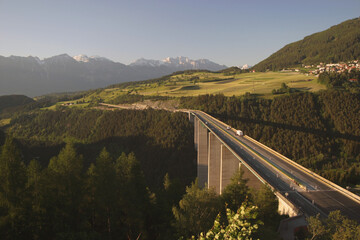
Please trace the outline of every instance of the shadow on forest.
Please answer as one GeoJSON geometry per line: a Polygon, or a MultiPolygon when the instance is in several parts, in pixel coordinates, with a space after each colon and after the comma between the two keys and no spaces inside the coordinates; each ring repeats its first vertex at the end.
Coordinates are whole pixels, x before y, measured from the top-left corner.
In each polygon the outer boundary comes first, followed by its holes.
{"type": "Polygon", "coordinates": [[[345,134],[338,132],[330,131],[326,131],[318,129],[308,128],[299,126],[295,126],[288,124],[278,123],[267,121],[260,120],[256,119],[244,118],[239,117],[239,118],[232,117],[220,115],[221,114],[210,114],[216,118],[223,119],[225,119],[235,121],[239,121],[247,123],[253,123],[267,126],[271,126],[271,127],[284,129],[313,134],[318,135],[324,137],[333,137],[338,138],[360,142],[360,136],[353,135],[349,134],[345,134]]]}
{"type": "Polygon", "coordinates": [[[2,146],[3,145],[5,140],[5,136],[4,132],[0,129],[0,146],[2,146]]]}
{"type": "MultiPolygon", "coordinates": [[[[196,164],[194,160],[196,156],[194,148],[178,150],[170,148],[164,148],[159,145],[154,144],[154,140],[145,136],[128,136],[124,137],[111,137],[90,143],[75,143],[78,154],[83,155],[84,161],[83,161],[85,169],[89,167],[91,163],[95,163],[96,159],[104,147],[116,160],[123,152],[127,154],[133,152],[139,161],[149,187],[156,187],[162,186],[164,174],[169,173],[170,177],[179,179],[182,184],[187,185],[196,178],[196,164]]],[[[51,144],[43,142],[36,142],[32,141],[31,143],[22,140],[18,140],[27,165],[33,159],[38,160],[43,167],[47,166],[51,158],[58,155],[61,150],[65,145],[65,143],[57,144],[51,144]]]]}

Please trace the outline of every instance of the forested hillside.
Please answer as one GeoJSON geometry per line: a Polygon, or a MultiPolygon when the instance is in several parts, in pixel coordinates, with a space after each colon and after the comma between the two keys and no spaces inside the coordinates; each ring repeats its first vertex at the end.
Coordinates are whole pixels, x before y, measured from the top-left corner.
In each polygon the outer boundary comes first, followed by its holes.
{"type": "Polygon", "coordinates": [[[19,111],[26,108],[30,108],[30,106],[35,104],[35,101],[31,98],[28,97],[24,95],[7,95],[5,96],[0,96],[0,116],[2,116],[10,114],[14,112],[19,111]]]}
{"type": "Polygon", "coordinates": [[[185,114],[150,110],[139,111],[123,110],[110,111],[86,109],[62,109],[58,111],[43,110],[24,113],[14,117],[7,129],[7,141],[1,130],[0,135],[0,161],[0,239],[168,239],[172,239],[176,231],[171,225],[175,220],[171,210],[172,206],[177,204],[185,192],[185,186],[190,184],[196,177],[196,159],[193,140],[193,127],[185,114]]]}
{"type": "Polygon", "coordinates": [[[193,128],[184,114],[150,110],[141,111],[125,110],[111,111],[71,109],[56,111],[39,111],[18,116],[11,121],[8,132],[21,141],[27,159],[38,158],[44,165],[52,155],[56,155],[65,142],[76,142],[80,151],[85,157],[84,163],[88,166],[96,157],[103,147],[107,148],[109,152],[115,156],[124,152],[129,153],[133,151],[140,161],[146,177],[151,186],[159,186],[166,172],[173,177],[186,177],[182,184],[189,184],[195,175],[195,154],[193,144],[193,128]]]}
{"type": "Polygon", "coordinates": [[[316,94],[308,93],[297,93],[280,97],[270,100],[247,97],[238,98],[234,97],[227,98],[222,95],[207,95],[191,98],[182,98],[182,106],[200,109],[222,120],[235,128],[244,130],[245,133],[288,157],[320,174],[330,180],[342,185],[355,185],[360,183],[360,107],[360,100],[359,95],[343,91],[323,91],[316,94]]]}
{"type": "MultiPolygon", "coordinates": [[[[10,123],[5,127],[7,138],[0,130],[0,191],[0,239],[173,239],[198,237],[201,232],[214,235],[214,239],[223,234],[235,234],[233,229],[241,229],[244,236],[263,239],[279,239],[277,231],[280,220],[285,218],[277,213],[277,199],[266,186],[256,192],[248,188],[241,172],[236,174],[221,196],[217,196],[212,189],[200,189],[194,181],[196,174],[196,157],[193,140],[193,127],[185,114],[151,110],[103,110],[59,107],[58,110],[34,110],[13,115],[10,123]]],[[[240,97],[226,97],[222,95],[207,95],[181,99],[182,106],[201,109],[221,119],[305,166],[313,169],[329,179],[344,185],[358,184],[360,177],[360,124],[360,95],[342,91],[324,91],[317,94],[295,93],[269,100],[257,98],[247,95],[240,97]]],[[[327,235],[355,236],[358,225],[338,214],[333,214],[338,222],[347,222],[346,231],[326,225],[332,231],[327,235]]],[[[309,237],[318,234],[311,231],[309,237]]],[[[310,221],[321,221],[315,218],[310,221]]]]}
{"type": "Polygon", "coordinates": [[[298,66],[302,64],[308,65],[311,64],[317,64],[321,62],[328,63],[334,63],[353,60],[360,59],[360,18],[349,20],[321,32],[310,35],[301,40],[287,45],[253,67],[256,71],[277,70],[289,67],[298,66]]]}
{"type": "Polygon", "coordinates": [[[5,96],[0,96],[0,112],[5,109],[7,108],[14,107],[34,102],[34,100],[33,99],[23,95],[9,95],[5,96]]]}
{"type": "MultiPolygon", "coordinates": [[[[213,189],[200,189],[195,181],[196,165],[193,137],[193,127],[185,114],[151,110],[138,111],[130,110],[121,110],[109,111],[89,109],[61,109],[57,111],[44,110],[25,113],[14,117],[7,129],[7,138],[0,150],[0,239],[174,239],[196,237],[202,232],[214,231],[213,225],[216,217],[221,226],[229,232],[228,222],[234,218],[243,220],[235,223],[245,236],[278,240],[277,227],[282,218],[277,212],[277,200],[271,190],[264,186],[260,191],[251,191],[239,171],[222,196],[217,196],[213,189]]],[[[4,139],[0,134],[1,145],[4,139]]]]}

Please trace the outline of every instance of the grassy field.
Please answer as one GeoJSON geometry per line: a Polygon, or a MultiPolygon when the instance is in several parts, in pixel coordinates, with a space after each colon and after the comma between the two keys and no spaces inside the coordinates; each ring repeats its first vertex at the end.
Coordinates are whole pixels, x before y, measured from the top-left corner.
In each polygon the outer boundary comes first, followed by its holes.
{"type": "MultiPolygon", "coordinates": [[[[99,100],[103,102],[109,102],[121,95],[128,94],[136,94],[152,96],[169,96],[173,97],[190,96],[195,96],[205,94],[216,94],[221,93],[227,96],[237,96],[242,95],[248,92],[266,98],[272,98],[276,96],[271,93],[273,89],[279,89],[282,83],[286,83],[289,87],[294,88],[300,91],[317,91],[325,88],[325,86],[317,83],[317,78],[313,76],[307,76],[303,74],[293,72],[281,73],[283,72],[251,73],[245,73],[232,75],[228,75],[223,73],[202,72],[186,73],[169,76],[166,80],[153,83],[147,82],[136,83],[126,87],[112,88],[101,89],[81,99],[74,101],[60,102],[56,105],[67,103],[85,102],[87,103],[99,100]]],[[[88,104],[80,103],[70,107],[86,107],[88,104]]],[[[56,107],[52,106],[50,109],[56,107]]]]}
{"type": "MultiPolygon", "coordinates": [[[[195,96],[205,94],[213,94],[222,93],[227,96],[235,95],[236,96],[245,94],[247,92],[258,94],[264,97],[272,97],[271,90],[280,88],[281,83],[286,83],[289,87],[297,89],[301,91],[317,91],[321,89],[325,89],[326,86],[318,84],[314,76],[307,76],[303,74],[295,73],[268,72],[266,73],[246,73],[227,76],[222,73],[216,73],[198,72],[200,73],[183,74],[172,76],[166,81],[160,84],[156,83],[150,84],[141,84],[130,87],[126,89],[122,89],[122,93],[130,91],[143,95],[155,95],[179,97],[180,96],[195,96]]],[[[99,96],[106,99],[115,97],[119,93],[119,89],[107,89],[100,94],[99,96]]]]}

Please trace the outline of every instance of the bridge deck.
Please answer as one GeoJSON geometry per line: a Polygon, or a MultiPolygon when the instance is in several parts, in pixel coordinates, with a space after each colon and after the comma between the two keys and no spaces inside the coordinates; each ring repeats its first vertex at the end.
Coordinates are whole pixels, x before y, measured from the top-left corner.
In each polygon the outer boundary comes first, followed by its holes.
{"type": "Polygon", "coordinates": [[[242,136],[235,136],[233,130],[227,130],[225,124],[215,119],[210,116],[199,111],[192,111],[203,123],[207,122],[207,127],[212,132],[244,161],[271,186],[285,197],[307,215],[310,216],[319,213],[324,216],[328,215],[330,211],[339,210],[345,215],[352,219],[356,220],[360,223],[360,203],[333,188],[324,181],[292,164],[271,151],[246,137],[242,136]]]}

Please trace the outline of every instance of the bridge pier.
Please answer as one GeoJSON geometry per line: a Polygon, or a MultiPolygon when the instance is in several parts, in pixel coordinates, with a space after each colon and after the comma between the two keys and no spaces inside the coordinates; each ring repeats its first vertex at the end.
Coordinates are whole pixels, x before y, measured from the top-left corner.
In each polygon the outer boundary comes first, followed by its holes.
{"type": "Polygon", "coordinates": [[[208,187],[210,188],[214,188],[215,192],[219,194],[222,192],[220,190],[221,182],[220,178],[221,174],[221,143],[219,140],[213,133],[209,132],[209,138],[208,136],[209,141],[208,148],[209,146],[208,155],[208,187]]]}
{"type": "Polygon", "coordinates": [[[208,134],[209,130],[198,120],[197,119],[198,124],[197,125],[197,135],[198,133],[197,140],[197,171],[198,183],[199,187],[203,188],[206,184],[208,181],[208,134]]]}
{"type": "Polygon", "coordinates": [[[195,150],[198,151],[199,135],[199,122],[198,118],[194,118],[194,140],[195,150]]]}
{"type": "Polygon", "coordinates": [[[243,178],[246,179],[247,179],[247,186],[254,189],[259,190],[264,184],[247,168],[244,164],[240,163],[241,166],[239,167],[242,169],[243,173],[243,178]]]}
{"type": "Polygon", "coordinates": [[[195,118],[195,116],[189,112],[188,113],[188,117],[190,122],[193,123],[195,118]]]}
{"type": "MultiPolygon", "coordinates": [[[[206,186],[209,188],[213,188],[217,194],[222,194],[226,186],[230,183],[233,176],[238,169],[242,168],[243,174],[243,178],[247,180],[247,186],[256,190],[261,188],[265,180],[253,173],[244,162],[241,157],[241,153],[235,154],[231,151],[228,148],[215,134],[211,132],[205,124],[196,117],[192,118],[189,114],[189,120],[194,122],[194,140],[195,148],[197,151],[197,169],[198,185],[202,188],[206,186]]],[[[288,199],[276,191],[275,194],[279,201],[278,210],[280,214],[286,214],[293,218],[291,218],[282,222],[279,230],[284,239],[292,239],[294,230],[296,227],[300,227],[305,225],[303,218],[295,217],[300,213],[297,207],[292,204],[288,199]]]]}
{"type": "Polygon", "coordinates": [[[248,180],[247,185],[252,188],[259,189],[263,183],[254,175],[251,172],[247,167],[243,166],[238,158],[211,132],[208,129],[198,118],[194,118],[194,139],[195,147],[197,150],[197,169],[198,185],[202,188],[206,186],[209,188],[213,188],[217,194],[222,194],[224,189],[231,181],[232,177],[238,169],[242,168],[244,173],[243,177],[248,180]]]}
{"type": "Polygon", "coordinates": [[[241,165],[239,161],[235,156],[225,145],[221,144],[221,150],[220,179],[220,190],[219,194],[223,194],[222,193],[224,189],[231,181],[231,179],[235,173],[240,167],[241,165]]]}

